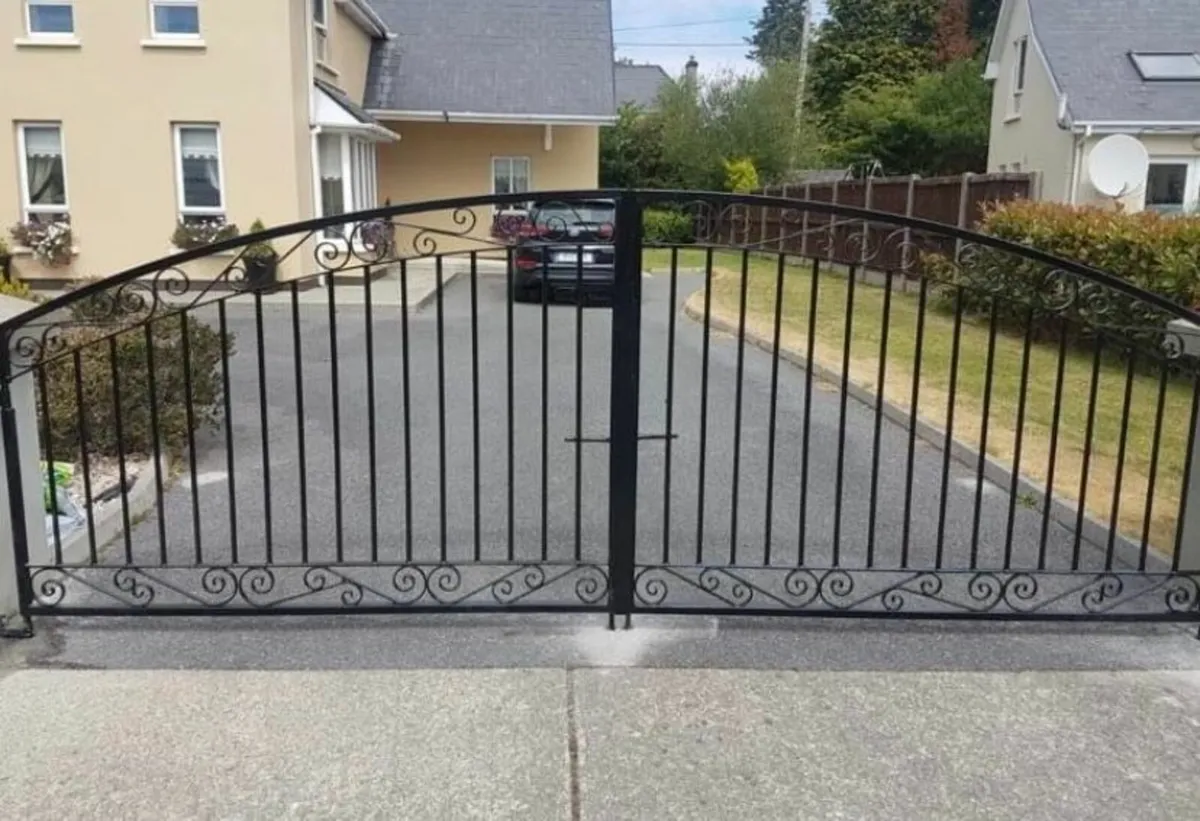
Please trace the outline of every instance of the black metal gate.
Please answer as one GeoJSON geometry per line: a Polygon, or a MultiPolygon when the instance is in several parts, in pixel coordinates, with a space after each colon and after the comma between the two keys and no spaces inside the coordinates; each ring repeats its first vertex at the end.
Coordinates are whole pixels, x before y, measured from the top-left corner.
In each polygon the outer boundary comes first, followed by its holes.
{"type": "Polygon", "coordinates": [[[189,251],[80,287],[1,325],[3,446],[19,576],[23,615],[545,611],[731,613],[1029,619],[1200,620],[1200,533],[1188,517],[1200,374],[1175,320],[1200,321],[1194,312],[1110,274],[1023,245],[930,222],[842,205],[752,196],[640,191],[586,191],[540,194],[545,220],[515,211],[525,194],[396,206],[287,226],[189,251]],[[611,200],[612,220],[580,238],[581,211],[602,211],[611,200]],[[28,514],[47,493],[46,528],[28,514]]]}

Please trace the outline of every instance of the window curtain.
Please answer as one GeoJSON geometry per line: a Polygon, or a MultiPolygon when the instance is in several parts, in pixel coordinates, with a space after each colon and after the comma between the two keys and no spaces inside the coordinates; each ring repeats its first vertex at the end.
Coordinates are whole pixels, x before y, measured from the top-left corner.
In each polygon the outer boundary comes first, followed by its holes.
{"type": "Polygon", "coordinates": [[[218,140],[216,129],[185,129],[180,130],[180,144],[184,184],[184,206],[196,208],[221,208],[221,202],[218,140]]]}
{"type": "MultiPolygon", "coordinates": [[[[344,176],[342,158],[342,140],[339,134],[320,134],[318,138],[318,157],[322,210],[322,216],[329,217],[343,215],[346,211],[344,188],[344,176]]],[[[330,237],[341,237],[343,232],[340,228],[333,226],[327,228],[325,234],[330,237]]]]}
{"type": "Polygon", "coordinates": [[[57,128],[26,128],[25,133],[25,143],[30,205],[39,206],[65,205],[65,189],[61,135],[57,128]]]}

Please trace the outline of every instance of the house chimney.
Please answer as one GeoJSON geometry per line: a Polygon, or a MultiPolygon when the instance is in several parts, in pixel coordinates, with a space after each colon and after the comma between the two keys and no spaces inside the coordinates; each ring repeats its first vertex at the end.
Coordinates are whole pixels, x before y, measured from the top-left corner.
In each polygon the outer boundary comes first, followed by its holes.
{"type": "Polygon", "coordinates": [[[685,65],[685,77],[687,82],[694,87],[698,84],[698,63],[693,54],[685,65]]]}

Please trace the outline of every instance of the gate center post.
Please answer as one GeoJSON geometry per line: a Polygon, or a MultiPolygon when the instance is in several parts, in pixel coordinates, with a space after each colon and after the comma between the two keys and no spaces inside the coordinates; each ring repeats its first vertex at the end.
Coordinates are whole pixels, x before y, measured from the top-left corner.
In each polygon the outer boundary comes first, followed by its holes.
{"type": "Polygon", "coordinates": [[[611,400],[610,417],[609,562],[610,587],[609,608],[611,628],[617,615],[625,616],[627,626],[633,609],[636,539],[641,318],[643,223],[643,206],[635,193],[626,191],[617,198],[615,234],[615,270],[612,303],[611,400]]]}

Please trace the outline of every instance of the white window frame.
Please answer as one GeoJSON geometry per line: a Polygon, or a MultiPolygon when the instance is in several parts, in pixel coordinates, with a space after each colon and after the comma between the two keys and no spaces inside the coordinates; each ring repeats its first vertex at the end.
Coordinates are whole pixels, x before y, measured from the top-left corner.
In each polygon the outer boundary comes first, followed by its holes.
{"type": "Polygon", "coordinates": [[[1009,100],[1009,118],[1016,118],[1020,116],[1022,99],[1028,80],[1029,55],[1030,37],[1023,36],[1014,41],[1016,53],[1011,80],[1012,88],[1009,100]]]}
{"type": "MultiPolygon", "coordinates": [[[[325,215],[320,170],[320,137],[339,138],[342,170],[342,196],[346,215],[378,207],[378,168],[377,143],[348,132],[328,130],[315,133],[312,141],[316,214],[323,219],[325,215]],[[356,167],[354,160],[356,154],[359,161],[356,167]]],[[[326,238],[337,243],[346,243],[345,237],[331,236],[326,238]]],[[[344,233],[354,229],[354,222],[347,222],[343,228],[344,233]]],[[[360,243],[361,237],[356,236],[355,241],[360,243]]]]}
{"type": "MultiPolygon", "coordinates": [[[[1150,166],[1163,165],[1182,165],[1187,167],[1187,175],[1185,183],[1181,214],[1188,214],[1190,208],[1200,207],[1200,158],[1193,156],[1152,155],[1150,159],[1150,166]]],[[[1143,206],[1145,210],[1159,211],[1155,207],[1145,202],[1149,192],[1149,169],[1144,186],[1143,206]]],[[[1173,214],[1177,212],[1163,211],[1160,213],[1173,214]]]]}
{"type": "Polygon", "coordinates": [[[188,217],[226,217],[227,196],[224,152],[220,125],[215,123],[201,123],[181,122],[172,124],[173,139],[175,158],[175,174],[177,193],[177,210],[178,220],[188,217]],[[220,203],[219,207],[187,207],[183,174],[183,160],[181,140],[182,129],[202,129],[200,128],[215,130],[218,159],[218,174],[220,203]]]}
{"type": "Polygon", "coordinates": [[[156,40],[193,40],[200,39],[202,35],[199,14],[199,0],[149,0],[150,33],[152,38],[156,40]],[[157,30],[155,10],[158,6],[175,7],[195,7],[197,11],[197,32],[191,33],[161,32],[157,30]]]}
{"type": "MultiPolygon", "coordinates": [[[[492,195],[497,194],[495,183],[496,179],[496,165],[497,161],[509,161],[507,162],[521,161],[525,163],[528,188],[525,193],[532,193],[534,189],[532,170],[532,160],[530,156],[526,155],[493,155],[489,164],[490,183],[489,183],[492,195]]],[[[499,206],[493,206],[493,210],[498,210],[499,206]]],[[[510,164],[510,179],[512,177],[510,164]]],[[[510,208],[513,206],[509,205],[504,207],[510,208]]]]}
{"type": "Polygon", "coordinates": [[[312,27],[313,49],[314,61],[323,66],[328,66],[330,58],[329,33],[329,26],[330,4],[329,0],[312,0],[313,6],[312,27]],[[317,19],[317,9],[321,10],[321,20],[317,19]]]}
{"type": "Polygon", "coordinates": [[[34,39],[73,39],[77,36],[74,12],[74,0],[23,0],[25,15],[25,24],[27,36],[34,39]],[[31,8],[35,5],[64,5],[72,7],[72,30],[68,32],[37,32],[33,30],[31,8]]]}
{"type": "Polygon", "coordinates": [[[51,121],[30,121],[17,123],[17,144],[19,156],[19,174],[22,221],[27,223],[34,214],[60,215],[69,221],[70,217],[70,201],[67,177],[67,158],[65,132],[61,122],[51,121]],[[60,206],[56,205],[50,206],[32,204],[28,176],[28,159],[26,151],[26,136],[25,132],[27,128],[52,128],[58,128],[60,147],[62,154],[64,203],[60,206]]]}

